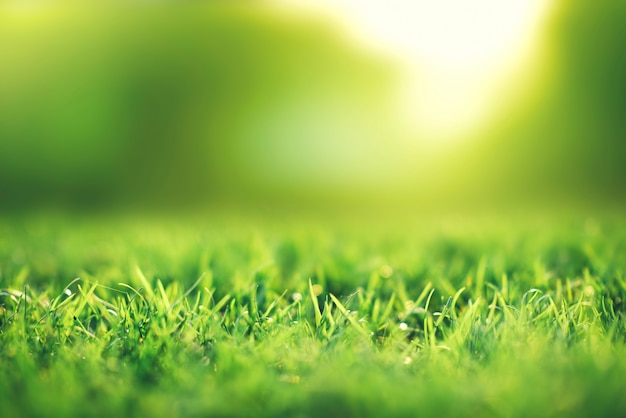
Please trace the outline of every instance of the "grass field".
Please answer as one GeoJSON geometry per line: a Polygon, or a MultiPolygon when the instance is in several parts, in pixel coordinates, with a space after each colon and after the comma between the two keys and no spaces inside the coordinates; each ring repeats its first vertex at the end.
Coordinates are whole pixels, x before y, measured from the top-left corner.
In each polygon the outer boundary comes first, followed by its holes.
{"type": "Polygon", "coordinates": [[[624,316],[626,293],[626,221],[619,215],[561,217],[453,218],[396,222],[276,220],[212,216],[186,221],[28,217],[5,217],[0,223],[0,417],[48,417],[132,416],[161,417],[456,416],[518,417],[541,416],[626,416],[626,327],[624,316]]]}

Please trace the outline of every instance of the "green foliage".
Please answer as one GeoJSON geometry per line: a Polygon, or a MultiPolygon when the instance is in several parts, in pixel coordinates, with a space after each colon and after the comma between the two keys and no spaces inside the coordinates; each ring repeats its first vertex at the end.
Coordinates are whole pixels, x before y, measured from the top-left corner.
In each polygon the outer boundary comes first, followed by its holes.
{"type": "Polygon", "coordinates": [[[393,65],[355,49],[330,22],[281,14],[268,7],[222,2],[104,2],[100,5],[71,2],[46,2],[21,12],[20,1],[0,2],[0,175],[0,200],[4,208],[56,203],[76,207],[100,207],[113,204],[174,205],[206,203],[227,197],[237,187],[245,187],[248,195],[255,193],[263,177],[294,161],[307,167],[319,165],[321,157],[328,158],[339,141],[353,154],[355,148],[363,149],[365,134],[383,123],[381,106],[392,83],[393,65]],[[313,143],[322,149],[320,157],[299,152],[313,143]],[[339,130],[328,125],[360,126],[352,141],[347,139],[354,128],[339,130]]]}
{"type": "Polygon", "coordinates": [[[591,416],[626,413],[621,376],[626,372],[624,306],[626,295],[624,241],[626,225],[619,221],[575,223],[559,222],[503,224],[424,223],[396,228],[360,230],[348,225],[280,225],[244,223],[237,227],[217,221],[181,225],[83,221],[45,223],[32,219],[2,223],[0,245],[0,406],[3,416],[388,416],[424,415],[461,416],[591,416]]]}

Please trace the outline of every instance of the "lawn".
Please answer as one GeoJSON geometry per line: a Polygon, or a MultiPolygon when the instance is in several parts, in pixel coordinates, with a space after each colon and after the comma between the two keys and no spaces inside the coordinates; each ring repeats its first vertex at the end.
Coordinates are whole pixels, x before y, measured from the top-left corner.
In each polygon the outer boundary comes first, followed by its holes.
{"type": "Polygon", "coordinates": [[[393,221],[351,220],[212,216],[181,220],[101,217],[5,216],[0,222],[0,415],[4,417],[44,417],[137,416],[156,417],[463,416],[512,417],[545,416],[626,416],[626,326],[624,319],[626,292],[626,221],[618,214],[597,216],[417,217],[393,221]]]}

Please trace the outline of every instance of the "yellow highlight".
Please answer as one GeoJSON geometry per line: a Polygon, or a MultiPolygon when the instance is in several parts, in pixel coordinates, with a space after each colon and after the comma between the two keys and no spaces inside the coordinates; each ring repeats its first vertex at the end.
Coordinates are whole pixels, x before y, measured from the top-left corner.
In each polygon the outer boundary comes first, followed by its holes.
{"type": "Polygon", "coordinates": [[[292,7],[308,7],[329,14],[336,19],[351,37],[369,48],[389,56],[398,62],[404,74],[398,93],[399,109],[414,137],[439,141],[467,135],[470,131],[486,121],[498,105],[501,93],[524,76],[537,50],[542,26],[555,2],[544,0],[411,0],[395,0],[384,2],[376,0],[280,0],[276,2],[292,7]]]}

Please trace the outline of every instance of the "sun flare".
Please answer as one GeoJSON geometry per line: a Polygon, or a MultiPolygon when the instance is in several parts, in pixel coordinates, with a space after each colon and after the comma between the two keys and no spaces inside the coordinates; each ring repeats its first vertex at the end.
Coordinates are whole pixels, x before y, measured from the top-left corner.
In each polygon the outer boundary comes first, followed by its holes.
{"type": "Polygon", "coordinates": [[[504,86],[514,84],[523,75],[537,45],[542,24],[552,3],[548,0],[411,0],[393,0],[385,2],[374,0],[277,0],[284,5],[310,7],[336,18],[349,36],[368,47],[393,57],[404,68],[406,76],[399,93],[399,102],[412,131],[422,138],[440,141],[465,135],[486,120],[497,106],[504,86]]]}

